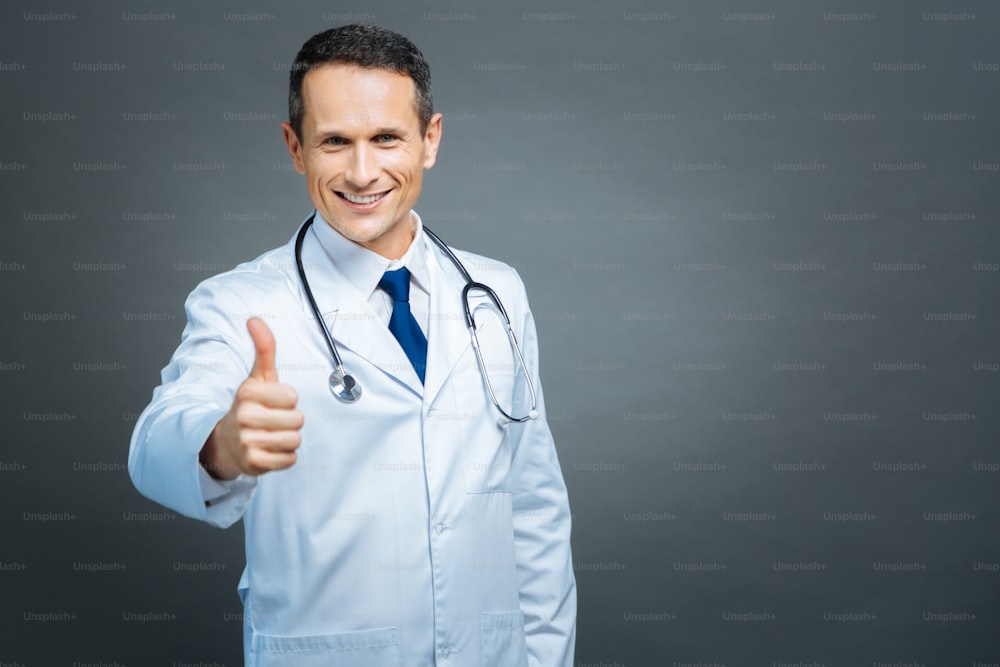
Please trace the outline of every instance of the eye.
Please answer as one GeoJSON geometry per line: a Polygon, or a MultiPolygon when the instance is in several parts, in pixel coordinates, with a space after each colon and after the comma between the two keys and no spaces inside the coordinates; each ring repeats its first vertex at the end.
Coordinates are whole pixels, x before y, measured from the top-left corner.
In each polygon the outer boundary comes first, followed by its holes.
{"type": "Polygon", "coordinates": [[[396,140],[395,136],[391,134],[381,134],[376,136],[376,143],[390,143],[396,140]]]}
{"type": "Polygon", "coordinates": [[[338,146],[345,145],[345,140],[341,137],[333,136],[326,139],[325,143],[331,145],[338,146]]]}

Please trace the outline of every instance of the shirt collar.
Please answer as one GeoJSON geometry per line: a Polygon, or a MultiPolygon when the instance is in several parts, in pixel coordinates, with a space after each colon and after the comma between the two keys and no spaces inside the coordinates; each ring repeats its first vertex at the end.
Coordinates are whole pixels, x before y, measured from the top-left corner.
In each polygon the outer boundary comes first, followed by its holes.
{"type": "Polygon", "coordinates": [[[362,295],[366,299],[371,296],[386,271],[405,267],[410,271],[412,279],[421,290],[430,293],[429,275],[426,258],[422,250],[424,246],[424,238],[422,222],[417,212],[410,210],[410,228],[414,233],[413,240],[402,257],[395,260],[388,259],[348,239],[337,231],[317,212],[312,226],[321,246],[337,268],[362,295]]]}

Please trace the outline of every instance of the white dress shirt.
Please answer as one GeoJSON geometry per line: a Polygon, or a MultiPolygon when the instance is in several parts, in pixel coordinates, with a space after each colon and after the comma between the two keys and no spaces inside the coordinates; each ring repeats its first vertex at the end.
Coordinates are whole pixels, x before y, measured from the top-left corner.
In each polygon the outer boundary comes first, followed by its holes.
{"type": "Polygon", "coordinates": [[[393,308],[392,298],[377,286],[385,272],[405,267],[411,274],[409,299],[411,312],[426,337],[428,332],[429,314],[429,279],[426,257],[418,249],[424,248],[424,234],[421,220],[415,211],[411,211],[410,224],[413,239],[402,258],[391,260],[351,241],[332,228],[328,222],[317,211],[313,227],[322,245],[326,248],[334,263],[367,301],[369,306],[387,327],[393,308]]]}

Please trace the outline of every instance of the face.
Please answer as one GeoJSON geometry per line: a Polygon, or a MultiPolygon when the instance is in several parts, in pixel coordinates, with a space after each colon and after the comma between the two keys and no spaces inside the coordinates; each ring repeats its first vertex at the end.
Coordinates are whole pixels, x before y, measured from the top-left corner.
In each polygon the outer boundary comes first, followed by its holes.
{"type": "Polygon", "coordinates": [[[401,257],[411,243],[410,212],[420,195],[423,170],[433,167],[441,135],[441,114],[435,114],[422,135],[416,108],[416,88],[412,78],[386,70],[364,68],[343,64],[331,64],[310,70],[303,79],[304,115],[301,136],[296,135],[289,123],[283,123],[284,136],[298,172],[305,175],[310,196],[316,209],[333,228],[345,237],[386,257],[394,259],[401,257]]]}

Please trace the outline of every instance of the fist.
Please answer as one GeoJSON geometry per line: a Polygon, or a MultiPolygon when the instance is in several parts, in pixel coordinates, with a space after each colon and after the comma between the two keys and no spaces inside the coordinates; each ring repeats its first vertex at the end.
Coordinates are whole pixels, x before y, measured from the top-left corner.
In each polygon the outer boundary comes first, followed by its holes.
{"type": "Polygon", "coordinates": [[[258,318],[249,318],[247,328],[255,346],[255,361],[249,376],[239,387],[230,410],[216,425],[201,451],[200,462],[212,476],[221,479],[232,479],[241,474],[258,475],[271,471],[289,468],[296,462],[296,451],[301,442],[300,430],[304,422],[304,415],[297,408],[297,395],[293,387],[279,383],[275,363],[275,339],[268,326],[258,318]]]}

